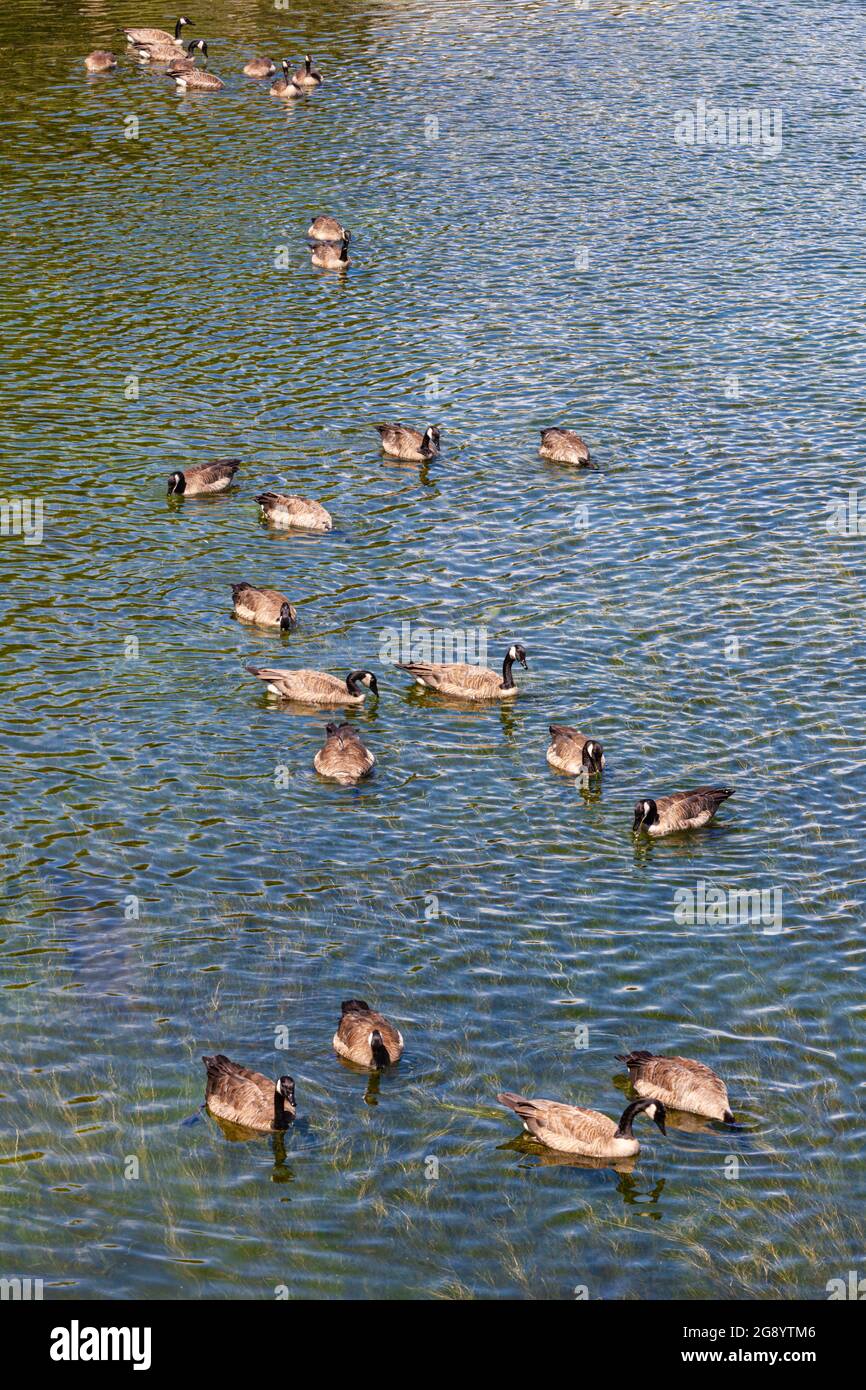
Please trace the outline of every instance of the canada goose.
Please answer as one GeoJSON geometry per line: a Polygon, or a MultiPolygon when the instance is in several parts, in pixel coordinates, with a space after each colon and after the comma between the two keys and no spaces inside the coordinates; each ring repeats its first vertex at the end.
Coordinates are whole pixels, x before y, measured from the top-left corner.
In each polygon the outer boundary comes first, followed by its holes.
{"type": "Polygon", "coordinates": [[[143,61],[158,64],[164,63],[171,64],[187,61],[191,63],[193,52],[198,49],[206,58],[208,52],[206,43],[203,39],[190,42],[186,47],[186,60],[181,49],[180,55],[177,46],[172,43],[166,43],[140,46],[136,47],[137,56],[143,61]]]}
{"type": "Polygon", "coordinates": [[[440,430],[438,426],[428,426],[423,433],[396,423],[375,425],[380,436],[383,450],[390,456],[409,461],[422,461],[433,457],[439,453],[440,439],[440,430]]]}
{"type": "Polygon", "coordinates": [[[321,775],[347,785],[357,781],[371,772],[376,758],[366,747],[357,732],[347,723],[328,723],[326,727],[326,738],[323,746],[314,756],[314,768],[321,775]]]}
{"type": "Polygon", "coordinates": [[[312,222],[306,235],[311,239],[318,240],[339,242],[342,241],[349,242],[351,234],[337,219],[328,215],[318,215],[312,222]]]}
{"type": "Polygon", "coordinates": [[[319,532],[329,532],[333,525],[332,518],[326,509],[317,502],[296,496],[266,492],[254,498],[261,508],[262,517],[275,526],[288,529],[301,529],[319,532]]]}
{"type": "Polygon", "coordinates": [[[348,254],[348,242],[344,240],[338,243],[319,241],[310,247],[312,264],[318,267],[331,270],[343,270],[351,263],[348,254]]]}
{"type": "Polygon", "coordinates": [[[638,1095],[660,1101],[668,1107],[729,1124],[734,1123],[734,1117],[730,1109],[727,1087],[720,1077],[704,1064],[678,1056],[667,1057],[655,1055],[648,1051],[639,1050],[623,1055],[617,1054],[617,1060],[626,1064],[632,1085],[638,1095]]]}
{"type": "Polygon", "coordinates": [[[396,663],[398,667],[410,673],[418,684],[448,696],[469,700],[501,699],[514,696],[517,692],[512,673],[512,667],[515,660],[528,670],[525,650],[521,644],[513,644],[508,650],[504,659],[501,678],[494,670],[463,663],[437,664],[420,662],[396,663]]]}
{"type": "Polygon", "coordinates": [[[310,54],[305,55],[304,67],[300,68],[293,73],[292,79],[296,86],[302,87],[313,88],[322,83],[322,78],[320,74],[312,69],[312,59],[310,54]]]}
{"type": "Polygon", "coordinates": [[[679,831],[702,827],[712,819],[721,803],[735,792],[733,788],[702,787],[690,791],[678,792],[667,796],[643,799],[636,803],[634,813],[633,834],[644,828],[653,837],[667,835],[679,831]]]}
{"type": "Polygon", "coordinates": [[[572,727],[551,725],[549,729],[551,741],[546,754],[547,761],[554,769],[573,775],[584,771],[591,775],[600,773],[605,764],[604,752],[600,743],[585,736],[572,727]]]}
{"type": "Polygon", "coordinates": [[[277,627],[285,632],[296,623],[297,617],[296,609],[281,592],[268,588],[259,588],[244,582],[231,585],[235,615],[240,619],[260,626],[277,627]]]}
{"type": "Polygon", "coordinates": [[[368,689],[378,697],[379,692],[377,680],[373,673],[362,669],[352,670],[343,681],[328,673],[307,669],[294,670],[271,668],[255,668],[248,665],[247,670],[261,680],[266,681],[268,693],[278,698],[302,704],[344,707],[363,704],[368,689]]]}
{"type": "Polygon", "coordinates": [[[662,1101],[643,1099],[632,1102],[625,1108],[618,1123],[598,1111],[542,1099],[530,1099],[511,1093],[499,1093],[496,1099],[506,1107],[515,1111],[523,1121],[525,1130],[535,1138],[552,1149],[594,1157],[621,1158],[636,1155],[640,1150],[640,1142],[633,1136],[632,1121],[637,1114],[645,1112],[665,1135],[665,1110],[662,1101]]]}
{"type": "Polygon", "coordinates": [[[201,1057],[207,1072],[206,1095],[206,1107],[219,1118],[257,1130],[284,1130],[295,1117],[296,1109],[294,1080],[290,1075],[282,1076],[275,1082],[263,1075],[233,1062],[223,1054],[201,1057]]]}
{"type": "Polygon", "coordinates": [[[265,78],[270,76],[276,71],[275,64],[268,58],[256,58],[251,60],[244,66],[243,71],[244,75],[253,78],[265,78]]]}
{"type": "Polygon", "coordinates": [[[128,41],[131,45],[174,44],[179,47],[183,46],[181,34],[183,26],[195,27],[189,20],[182,16],[177,19],[173,37],[170,32],[156,28],[125,28],[124,32],[128,41]]]}
{"type": "Polygon", "coordinates": [[[177,471],[169,476],[167,490],[169,494],[189,496],[218,493],[227,489],[231,486],[235,474],[240,465],[240,459],[219,459],[209,464],[195,466],[182,471],[177,471]]]}
{"type": "Polygon", "coordinates": [[[539,452],[542,457],[552,461],[576,464],[582,466],[590,463],[590,454],[587,446],[581,438],[573,431],[557,428],[541,430],[541,444],[539,452]]]}
{"type": "Polygon", "coordinates": [[[208,49],[206,41],[202,39],[190,43],[187,48],[187,55],[170,59],[164,73],[173,77],[180,73],[188,71],[195,67],[194,54],[199,50],[206,61],[208,57],[208,49]]]}
{"type": "Polygon", "coordinates": [[[289,99],[303,95],[301,88],[296,85],[289,76],[289,63],[283,58],[281,65],[283,76],[275,81],[268,91],[271,96],[289,99]]]}
{"type": "Polygon", "coordinates": [[[88,72],[99,73],[109,71],[117,67],[117,59],[112,52],[105,50],[95,50],[86,56],[84,63],[88,72]]]}
{"type": "Polygon", "coordinates": [[[398,1062],[404,1049],[404,1041],[400,1031],[379,1013],[371,1009],[365,1001],[354,999],[341,1002],[341,1019],[333,1039],[333,1046],[338,1055],[359,1065],[379,1069],[398,1062]]]}
{"type": "Polygon", "coordinates": [[[189,90],[214,91],[223,89],[225,84],[214,74],[194,67],[174,75],[177,90],[181,92],[189,90]]]}

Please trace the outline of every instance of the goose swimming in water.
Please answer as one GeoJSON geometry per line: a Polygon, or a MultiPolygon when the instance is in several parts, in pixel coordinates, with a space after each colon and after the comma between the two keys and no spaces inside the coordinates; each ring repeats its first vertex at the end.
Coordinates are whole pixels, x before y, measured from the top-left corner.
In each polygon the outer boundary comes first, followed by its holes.
{"type": "Polygon", "coordinates": [[[112,52],[105,50],[95,50],[86,56],[84,63],[88,72],[99,73],[110,71],[117,67],[117,58],[112,52]]]}
{"type": "Polygon", "coordinates": [[[734,788],[702,787],[655,798],[646,798],[637,802],[634,811],[633,834],[643,829],[652,837],[664,836],[680,831],[699,828],[705,825],[712,819],[722,802],[734,794],[734,788]]]}
{"type": "Polygon", "coordinates": [[[301,704],[342,707],[362,705],[368,690],[378,697],[379,689],[375,675],[370,671],[359,669],[351,671],[344,681],[328,673],[305,669],[296,670],[247,666],[247,670],[261,680],[266,682],[268,693],[275,697],[301,704]]]}
{"type": "Polygon", "coordinates": [[[658,1056],[642,1049],[622,1055],[617,1053],[617,1059],[627,1066],[631,1083],[638,1095],[661,1101],[667,1107],[729,1124],[735,1123],[731,1110],[726,1085],[718,1075],[702,1063],[678,1056],[658,1056]]]}
{"type": "Polygon", "coordinates": [[[323,746],[314,756],[314,768],[322,776],[346,785],[352,784],[371,773],[376,758],[366,747],[358,734],[349,723],[329,723],[326,727],[326,738],[323,746]]]}
{"type": "Polygon", "coordinates": [[[589,775],[597,775],[605,766],[604,752],[600,743],[579,733],[574,727],[551,725],[549,729],[551,740],[546,756],[547,762],[556,770],[573,775],[579,774],[584,771],[589,775]]]}
{"type": "Polygon", "coordinates": [[[296,1115],[295,1087],[292,1076],[280,1076],[276,1082],[233,1062],[222,1054],[201,1057],[207,1071],[206,1106],[218,1118],[259,1131],[284,1130],[296,1115]]]}
{"type": "Polygon", "coordinates": [[[284,529],[299,529],[324,533],[332,530],[333,522],[330,513],[318,502],[292,495],[265,492],[254,499],[260,505],[262,517],[274,526],[284,529]]]}
{"type": "Polygon", "coordinates": [[[380,436],[383,451],[393,457],[403,460],[420,462],[433,457],[439,453],[440,445],[440,429],[436,426],[429,426],[422,432],[394,423],[387,423],[374,426],[380,436]]]}
{"type": "Polygon", "coordinates": [[[194,27],[191,21],[182,16],[177,19],[173,36],[170,32],[161,29],[144,27],[132,28],[125,28],[124,32],[128,41],[132,45],[173,44],[180,48],[183,42],[181,32],[184,27],[194,27]]]}
{"type": "Polygon", "coordinates": [[[214,74],[194,67],[174,75],[177,91],[184,92],[188,90],[195,91],[215,91],[223,89],[226,84],[214,74]]]}
{"type": "Polygon", "coordinates": [[[404,1049],[404,1041],[401,1032],[381,1014],[372,1010],[364,1000],[353,999],[341,1002],[342,1016],[333,1040],[333,1046],[338,1055],[359,1065],[377,1069],[386,1067],[399,1061],[404,1049]]]}
{"type": "Polygon", "coordinates": [[[289,74],[289,63],[283,58],[281,65],[283,76],[275,81],[268,91],[271,96],[287,99],[291,99],[303,95],[302,90],[292,80],[289,74]]]}
{"type": "Polygon", "coordinates": [[[541,430],[541,444],[539,452],[542,457],[552,461],[576,464],[581,467],[590,464],[589,449],[582,439],[573,431],[557,428],[541,430]]]}
{"type": "Polygon", "coordinates": [[[276,627],[283,631],[287,631],[296,623],[297,615],[295,608],[283,594],[270,588],[257,588],[245,582],[231,585],[235,614],[240,620],[266,627],[276,627]]]}
{"type": "Polygon", "coordinates": [[[292,78],[295,85],[299,87],[313,88],[322,84],[322,78],[320,74],[312,69],[312,59],[310,54],[305,54],[304,66],[293,73],[292,78]]]}
{"type": "Polygon", "coordinates": [[[243,69],[244,75],[252,78],[261,79],[271,76],[276,70],[275,65],[272,60],[265,58],[254,58],[246,63],[243,69]]]}
{"type": "Polygon", "coordinates": [[[474,701],[511,698],[517,694],[518,689],[513,680],[512,667],[516,660],[527,670],[526,652],[522,644],[513,644],[505,654],[501,677],[495,670],[464,663],[451,663],[439,664],[419,662],[395,663],[399,668],[405,670],[414,677],[417,684],[449,697],[474,701]]]}
{"type": "Polygon", "coordinates": [[[632,1123],[637,1115],[643,1113],[665,1134],[665,1111],[663,1102],[647,1099],[631,1102],[622,1113],[618,1123],[600,1112],[544,1099],[530,1099],[508,1092],[498,1094],[497,1100],[518,1115],[528,1133],[551,1149],[598,1158],[625,1158],[640,1153],[640,1142],[633,1136],[632,1123]]]}
{"type": "Polygon", "coordinates": [[[167,490],[169,494],[188,496],[217,493],[228,489],[232,484],[234,476],[240,465],[240,459],[221,459],[205,465],[198,465],[182,471],[176,471],[169,477],[167,490]]]}

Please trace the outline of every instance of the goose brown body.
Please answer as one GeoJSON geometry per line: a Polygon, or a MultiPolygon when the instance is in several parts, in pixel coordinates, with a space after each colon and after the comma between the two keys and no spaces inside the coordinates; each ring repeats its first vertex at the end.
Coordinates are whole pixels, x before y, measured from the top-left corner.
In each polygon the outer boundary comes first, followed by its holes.
{"type": "Polygon", "coordinates": [[[214,74],[194,67],[174,75],[174,79],[179,90],[215,91],[223,89],[225,84],[214,74]]]}
{"type": "Polygon", "coordinates": [[[368,688],[378,695],[378,686],[374,674],[364,670],[354,670],[343,680],[328,673],[306,669],[291,670],[287,669],[246,667],[249,672],[267,683],[268,694],[300,704],[341,707],[354,706],[363,704],[368,688]]]}
{"type": "Polygon", "coordinates": [[[178,47],[182,45],[181,31],[183,27],[188,26],[192,27],[190,21],[181,15],[176,22],[174,34],[162,29],[150,27],[140,27],[124,28],[124,33],[129,43],[134,46],[142,46],[158,44],[174,44],[178,47]]]}
{"type": "Polygon", "coordinates": [[[192,496],[221,492],[229,488],[240,465],[240,459],[220,459],[208,464],[195,466],[172,474],[169,479],[168,492],[175,495],[192,496]]]}
{"type": "Polygon", "coordinates": [[[376,757],[366,747],[357,732],[347,723],[339,724],[333,723],[326,726],[326,738],[323,746],[314,757],[314,769],[322,776],[346,785],[352,784],[371,773],[376,757]]]}
{"type": "Polygon", "coordinates": [[[689,791],[679,792],[656,798],[646,798],[636,803],[633,830],[645,829],[650,836],[657,837],[704,826],[712,819],[722,802],[733,794],[735,789],[705,786],[689,791]]]}
{"type": "Polygon", "coordinates": [[[251,1129],[263,1131],[284,1129],[294,1117],[296,1112],[294,1083],[291,1077],[282,1077],[276,1082],[231,1060],[222,1054],[201,1057],[207,1072],[205,1101],[208,1109],[219,1118],[251,1129]]]}
{"type": "Polygon", "coordinates": [[[336,218],[328,215],[322,215],[315,217],[308,229],[307,235],[310,239],[337,242],[348,241],[350,237],[349,233],[336,218]]]}
{"type": "Polygon", "coordinates": [[[644,1109],[664,1133],[664,1106],[659,1102],[641,1100],[626,1107],[618,1123],[601,1112],[544,1099],[531,1099],[508,1092],[498,1094],[497,1100],[518,1115],[528,1133],[545,1145],[555,1150],[598,1158],[626,1158],[640,1152],[640,1146],[631,1129],[633,1117],[644,1109]]]}
{"type": "Polygon", "coordinates": [[[244,75],[253,78],[261,79],[271,76],[276,70],[275,64],[269,58],[254,58],[245,64],[243,71],[244,75]]]}
{"type": "Polygon", "coordinates": [[[463,663],[445,663],[441,664],[420,662],[396,663],[400,669],[406,670],[418,684],[452,698],[473,701],[513,698],[517,693],[517,688],[513,681],[512,668],[515,659],[527,668],[525,648],[518,644],[513,644],[506,654],[501,675],[489,668],[463,663]]]}
{"type": "Polygon", "coordinates": [[[404,1041],[401,1032],[381,1014],[372,1010],[364,1000],[348,1000],[341,1003],[342,1015],[333,1040],[333,1046],[338,1055],[359,1065],[374,1068],[380,1068],[398,1062],[404,1050],[404,1041]]]}
{"type": "Polygon", "coordinates": [[[318,502],[293,495],[265,492],[254,499],[260,505],[263,518],[276,527],[287,529],[298,529],[323,533],[332,530],[333,522],[330,513],[318,502]]]}
{"type": "Polygon", "coordinates": [[[726,1085],[719,1076],[704,1064],[679,1056],[661,1056],[640,1050],[617,1056],[617,1060],[626,1063],[633,1088],[638,1095],[662,1101],[666,1107],[726,1123],[734,1123],[726,1085]]]}
{"type": "Polygon", "coordinates": [[[312,264],[320,268],[331,270],[343,270],[351,263],[348,253],[348,243],[345,239],[337,243],[328,241],[317,241],[310,247],[312,264]]]}
{"type": "Polygon", "coordinates": [[[575,432],[559,428],[541,430],[541,445],[539,451],[540,455],[548,460],[575,464],[582,466],[590,463],[589,448],[575,432]]]}
{"type": "Polygon", "coordinates": [[[232,591],[235,615],[243,621],[266,627],[275,627],[285,630],[294,625],[297,619],[296,609],[281,592],[268,588],[258,588],[247,583],[232,584],[232,591]]]}
{"type": "Polygon", "coordinates": [[[389,455],[403,460],[421,462],[438,454],[440,446],[440,431],[438,427],[430,426],[423,432],[394,423],[378,424],[376,428],[380,436],[383,450],[389,455]]]}
{"type": "Polygon", "coordinates": [[[87,71],[96,73],[109,71],[117,67],[117,58],[112,52],[105,50],[95,50],[86,56],[84,61],[87,71]]]}
{"type": "Polygon", "coordinates": [[[550,725],[549,729],[551,741],[546,754],[547,762],[557,770],[574,775],[585,771],[589,774],[599,773],[605,765],[605,759],[602,747],[597,741],[589,738],[570,726],[550,725]]]}

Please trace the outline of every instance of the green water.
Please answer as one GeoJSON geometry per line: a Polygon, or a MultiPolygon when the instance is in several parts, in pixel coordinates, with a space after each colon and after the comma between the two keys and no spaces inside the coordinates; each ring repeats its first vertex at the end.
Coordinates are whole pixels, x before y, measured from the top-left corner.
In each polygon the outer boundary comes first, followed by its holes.
{"type": "Polygon", "coordinates": [[[187,99],[125,57],[113,75],[88,79],[81,60],[94,46],[122,48],[122,23],[171,25],[173,12],[118,3],[21,1],[1,14],[6,353],[1,497],[44,499],[42,543],[3,536],[2,1050],[0,1275],[44,1279],[46,1297],[515,1297],[519,1298],[826,1297],[826,1281],[862,1267],[864,756],[863,537],[827,530],[832,504],[861,487],[862,364],[863,9],[855,4],[509,3],[192,4],[223,92],[187,99]],[[707,1061],[728,1080],[736,1129],[673,1117],[666,1137],[639,1121],[640,1158],[622,1171],[554,1161],[522,1141],[496,1090],[520,1090],[620,1113],[627,1095],[615,1054],[636,1046],[707,1061]],[[419,694],[381,657],[390,629],[484,629],[491,665],[518,639],[530,661],[513,708],[455,709],[419,694]],[[377,671],[382,696],[350,716],[377,757],[376,776],[356,791],[322,783],[311,767],[327,717],[270,706],[247,663],[377,671]],[[217,1051],[297,1084],[299,1118],[284,1140],[230,1138],[203,1111],[202,1053],[217,1051]],[[407,1048],[399,1068],[373,1080],[337,1061],[330,1046],[341,998],[364,996],[400,1024],[407,1048]],[[782,110],[782,151],[679,146],[675,113],[699,101],[782,110]],[[647,845],[630,835],[636,798],[708,782],[737,787],[711,830],[647,845]],[[779,924],[677,921],[675,895],[701,884],[781,894],[779,924]],[[603,785],[584,791],[545,765],[549,722],[574,722],[606,746],[603,785]],[[287,109],[239,71],[257,53],[298,62],[307,49],[326,78],[318,94],[287,109]],[[266,530],[252,498],[267,486],[319,499],[335,517],[330,536],[301,538],[266,530]],[[233,620],[229,585],[242,580],[282,588],[300,611],[299,629],[283,639],[233,620]],[[373,426],[380,419],[442,425],[443,456],[427,469],[383,462],[373,426]],[[166,501],[166,475],[220,455],[242,458],[235,492],[207,503],[166,501]],[[352,266],[343,278],[311,269],[303,233],[316,213],[333,212],[352,229],[352,266]],[[600,466],[583,475],[537,458],[538,429],[562,422],[580,430],[600,466]]]}

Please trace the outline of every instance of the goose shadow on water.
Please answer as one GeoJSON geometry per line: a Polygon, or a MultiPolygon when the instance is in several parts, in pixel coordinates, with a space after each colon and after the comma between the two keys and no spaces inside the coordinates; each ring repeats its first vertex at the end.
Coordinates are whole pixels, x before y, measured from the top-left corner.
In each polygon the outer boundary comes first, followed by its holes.
{"type": "Polygon", "coordinates": [[[244,1143],[256,1141],[260,1144],[267,1142],[272,1149],[274,1162],[271,1180],[275,1182],[290,1182],[295,1180],[295,1172],[288,1160],[287,1140],[291,1148],[293,1139],[303,1139],[310,1134],[309,1121],[303,1117],[294,1119],[284,1130],[274,1130],[267,1132],[258,1131],[214,1115],[203,1105],[200,1111],[218,1126],[224,1139],[232,1143],[244,1143]]]}
{"type": "Polygon", "coordinates": [[[379,1069],[368,1068],[343,1057],[337,1056],[336,1061],[341,1068],[366,1082],[363,1095],[364,1104],[375,1108],[379,1103],[383,1079],[392,1077],[397,1072],[397,1064],[379,1069]]]}
{"type": "Polygon", "coordinates": [[[402,474],[414,475],[423,486],[430,489],[435,489],[439,487],[438,479],[434,479],[431,475],[431,462],[439,463],[439,455],[432,460],[428,459],[418,462],[403,460],[384,454],[378,461],[385,466],[399,470],[402,474]]]}
{"type": "MultiPolygon", "coordinates": [[[[470,715],[480,718],[494,714],[498,715],[504,732],[509,739],[513,739],[517,729],[517,711],[515,707],[516,700],[503,701],[494,699],[483,701],[464,700],[430,691],[411,681],[411,677],[406,675],[407,685],[402,687],[402,700],[408,705],[430,710],[443,710],[453,714],[470,715]]],[[[407,674],[397,671],[398,676],[407,674]]]]}
{"type": "Polygon", "coordinates": [[[518,1166],[531,1169],[561,1167],[616,1175],[615,1189],[626,1206],[649,1208],[648,1214],[655,1220],[662,1220],[663,1214],[659,1204],[666,1184],[665,1177],[651,1181],[636,1171],[639,1159],[635,1156],[622,1159],[596,1158],[552,1151],[526,1135],[519,1135],[511,1140],[497,1146],[497,1150],[512,1152],[524,1159],[518,1166]]]}
{"type": "MultiPolygon", "coordinates": [[[[686,829],[658,837],[651,837],[647,834],[630,832],[636,867],[650,863],[653,852],[661,853],[683,859],[695,858],[695,850],[709,837],[714,838],[737,832],[740,827],[725,823],[712,823],[697,829],[686,829]]],[[[628,822],[629,808],[624,803],[624,819],[628,822]]]]}

